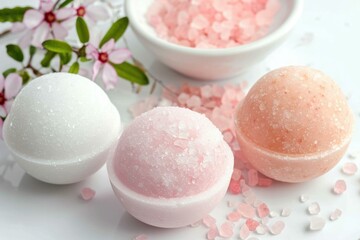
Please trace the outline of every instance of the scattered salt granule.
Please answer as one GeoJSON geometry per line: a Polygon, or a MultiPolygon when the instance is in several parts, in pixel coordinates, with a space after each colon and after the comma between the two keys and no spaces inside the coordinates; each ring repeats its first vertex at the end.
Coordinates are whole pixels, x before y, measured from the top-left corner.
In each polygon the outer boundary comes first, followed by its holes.
{"type": "Polygon", "coordinates": [[[90,200],[95,196],[96,192],[92,189],[88,187],[86,187],[82,189],[81,192],[81,196],[83,200],[88,201],[90,200]]]}
{"type": "Polygon", "coordinates": [[[247,225],[245,224],[243,224],[240,229],[239,235],[240,239],[244,240],[247,239],[251,232],[250,231],[247,225]]]}
{"type": "Polygon", "coordinates": [[[262,224],[260,225],[256,228],[256,233],[260,235],[263,235],[267,233],[268,231],[268,227],[265,225],[262,224]]]}
{"type": "Polygon", "coordinates": [[[219,231],[219,235],[222,237],[227,238],[233,237],[232,236],[234,232],[233,231],[234,226],[232,222],[226,221],[228,222],[223,223],[220,227],[219,231]]]}
{"type": "Polygon", "coordinates": [[[345,174],[349,175],[353,175],[357,172],[358,168],[357,170],[357,166],[356,164],[351,162],[348,162],[344,164],[342,168],[342,172],[345,174]]]}
{"type": "Polygon", "coordinates": [[[260,177],[258,178],[258,182],[257,186],[262,187],[268,187],[272,185],[273,180],[269,178],[264,177],[260,177]]]}
{"type": "Polygon", "coordinates": [[[278,221],[274,223],[270,228],[270,233],[274,235],[278,235],[282,232],[285,227],[285,223],[282,221],[278,221]]]}
{"type": "Polygon", "coordinates": [[[299,201],[302,203],[304,203],[309,200],[309,196],[305,194],[303,194],[299,197],[299,201]]]}
{"type": "Polygon", "coordinates": [[[291,209],[289,208],[283,208],[281,212],[281,216],[283,217],[287,217],[290,216],[291,212],[291,209]]]}
{"type": "Polygon", "coordinates": [[[209,228],[215,225],[216,225],[216,219],[209,215],[205,216],[202,220],[203,224],[207,227],[209,228]]]}
{"type": "Polygon", "coordinates": [[[246,218],[254,218],[255,216],[255,210],[251,205],[244,203],[239,203],[238,210],[243,217],[246,218]]]}
{"type": "Polygon", "coordinates": [[[241,175],[241,170],[237,169],[238,168],[234,168],[233,171],[232,176],[231,178],[235,181],[240,181],[241,175]]]}
{"type": "Polygon", "coordinates": [[[133,239],[136,240],[148,240],[148,239],[147,235],[143,234],[141,234],[137,236],[133,239]]]}
{"type": "MultiPolygon", "coordinates": [[[[147,21],[154,29],[159,37],[174,43],[189,47],[204,48],[225,48],[245,44],[256,40],[267,34],[276,14],[281,6],[278,0],[254,0],[250,1],[246,0],[229,1],[209,0],[183,1],[161,0],[155,0],[150,6],[146,15],[147,21]]],[[[203,89],[202,96],[209,97],[210,93],[209,89],[203,89]]]]}
{"type": "Polygon", "coordinates": [[[310,219],[309,229],[312,231],[316,231],[320,230],[324,227],[326,222],[324,218],[317,216],[315,216],[310,219]]]}
{"type": "Polygon", "coordinates": [[[206,236],[208,240],[214,240],[218,235],[218,230],[216,226],[215,225],[211,227],[208,231],[206,236]]]}
{"type": "Polygon", "coordinates": [[[229,191],[234,194],[237,194],[241,193],[241,187],[239,182],[232,179],[231,180],[229,186],[229,191]]]}
{"type": "Polygon", "coordinates": [[[248,218],[250,219],[247,219],[245,223],[250,231],[255,231],[258,226],[259,226],[259,222],[255,220],[248,218]]]}
{"type": "Polygon", "coordinates": [[[237,211],[232,211],[234,212],[230,212],[227,216],[227,219],[230,221],[234,222],[238,221],[241,217],[241,214],[237,211]]]}
{"type": "Polygon", "coordinates": [[[270,217],[272,218],[279,217],[279,213],[275,211],[270,211],[269,216],[270,217]]]}
{"type": "Polygon", "coordinates": [[[268,207],[265,203],[260,204],[257,208],[257,213],[260,218],[263,218],[269,215],[270,211],[268,207]]]}
{"type": "Polygon", "coordinates": [[[333,188],[333,191],[334,193],[339,195],[346,191],[347,188],[346,183],[345,181],[340,179],[341,180],[337,180],[333,188]]]}
{"type": "Polygon", "coordinates": [[[320,210],[320,205],[316,202],[314,202],[310,204],[307,210],[308,210],[308,213],[312,215],[316,215],[319,214],[320,210]]]}
{"type": "Polygon", "coordinates": [[[257,185],[258,183],[258,172],[254,169],[250,169],[248,172],[248,185],[252,187],[257,185]]]}
{"type": "Polygon", "coordinates": [[[331,213],[329,218],[331,221],[335,221],[336,220],[342,215],[342,211],[339,209],[334,210],[332,213],[331,213]]]}

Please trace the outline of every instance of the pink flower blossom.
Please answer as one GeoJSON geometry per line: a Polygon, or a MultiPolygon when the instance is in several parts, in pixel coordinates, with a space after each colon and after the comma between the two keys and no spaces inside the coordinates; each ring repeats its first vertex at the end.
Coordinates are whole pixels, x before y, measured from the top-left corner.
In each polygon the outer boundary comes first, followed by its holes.
{"type": "Polygon", "coordinates": [[[6,78],[5,80],[1,74],[0,77],[0,138],[2,138],[2,131],[3,121],[2,119],[6,117],[10,110],[15,97],[18,93],[20,90],[22,86],[22,79],[19,75],[15,73],[10,73],[6,78]]]}
{"type": "Polygon", "coordinates": [[[86,50],[87,58],[95,60],[92,70],[92,78],[94,81],[102,68],[102,79],[104,83],[107,90],[114,88],[118,80],[117,74],[112,64],[119,64],[123,62],[132,55],[129,50],[125,48],[116,48],[114,38],[105,43],[102,48],[98,49],[91,43],[87,45],[86,50]]]}
{"type": "Polygon", "coordinates": [[[1,74],[0,77],[0,117],[4,117],[8,114],[14,99],[20,90],[22,86],[22,79],[19,75],[15,73],[10,73],[6,78],[5,80],[1,74]]]}
{"type": "Polygon", "coordinates": [[[0,116],[0,139],[3,139],[3,135],[2,131],[3,127],[3,120],[0,116]]]}
{"type": "Polygon", "coordinates": [[[35,46],[40,47],[43,41],[51,37],[57,39],[64,39],[68,34],[68,30],[63,26],[62,22],[67,19],[73,15],[73,8],[63,8],[56,10],[54,8],[55,2],[48,0],[41,0],[39,9],[31,9],[27,11],[24,15],[23,23],[27,29],[25,35],[21,38],[19,43],[21,47],[27,46],[31,43],[35,46]]]}
{"type": "Polygon", "coordinates": [[[103,4],[93,4],[97,1],[95,0],[75,0],[72,7],[73,15],[72,17],[68,19],[63,22],[64,25],[69,27],[74,26],[76,18],[77,17],[83,17],[89,26],[93,26],[98,21],[104,20],[108,20],[111,17],[109,11],[105,8],[103,4]]]}

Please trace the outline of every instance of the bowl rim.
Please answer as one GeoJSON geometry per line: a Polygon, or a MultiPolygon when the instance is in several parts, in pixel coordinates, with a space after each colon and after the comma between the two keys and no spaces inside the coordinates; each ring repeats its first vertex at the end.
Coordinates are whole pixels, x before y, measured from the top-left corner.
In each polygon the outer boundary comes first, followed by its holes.
{"type": "Polygon", "coordinates": [[[209,56],[216,56],[220,54],[226,56],[253,51],[260,48],[264,47],[272,43],[281,38],[289,32],[298,21],[301,16],[303,10],[304,4],[304,0],[292,0],[293,5],[290,11],[289,15],[281,25],[272,32],[259,39],[252,42],[246,44],[228,48],[217,48],[213,49],[201,48],[193,48],[180,45],[176,44],[160,38],[155,35],[142,31],[143,26],[137,21],[135,16],[136,12],[134,7],[132,7],[135,2],[140,0],[125,0],[125,12],[129,19],[130,25],[134,31],[145,38],[153,44],[160,46],[167,50],[200,56],[204,55],[209,56]]]}
{"type": "Polygon", "coordinates": [[[228,185],[232,175],[234,164],[234,156],[230,148],[226,142],[223,143],[229,148],[227,150],[231,152],[231,157],[223,175],[219,179],[215,184],[205,191],[198,193],[194,195],[182,197],[166,198],[163,197],[157,198],[140,194],[131,189],[121,182],[117,175],[115,171],[114,163],[115,157],[110,159],[106,162],[108,175],[110,182],[113,187],[114,191],[117,191],[131,199],[140,203],[157,207],[159,206],[164,207],[172,207],[180,205],[178,204],[184,205],[196,203],[204,201],[204,199],[208,199],[216,195],[223,190],[224,187],[228,188],[228,185]]]}
{"type": "MultiPolygon", "coordinates": [[[[264,155],[271,157],[276,157],[283,161],[300,161],[298,160],[313,161],[320,160],[325,157],[333,154],[342,149],[349,144],[352,138],[352,134],[354,129],[354,117],[352,113],[352,122],[351,127],[349,130],[348,135],[341,143],[334,147],[328,150],[316,152],[305,154],[299,154],[283,153],[270,150],[260,146],[254,142],[246,136],[242,132],[236,117],[234,119],[234,124],[236,131],[237,138],[241,138],[246,143],[251,145],[255,150],[260,152],[264,155]]],[[[237,115],[244,101],[243,99],[236,108],[235,112],[235,116],[237,115]]]]}

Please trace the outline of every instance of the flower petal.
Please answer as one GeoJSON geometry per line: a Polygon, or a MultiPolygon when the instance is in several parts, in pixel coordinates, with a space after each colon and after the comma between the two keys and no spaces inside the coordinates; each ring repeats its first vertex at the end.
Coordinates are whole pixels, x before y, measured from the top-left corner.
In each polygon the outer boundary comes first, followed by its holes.
{"type": "Polygon", "coordinates": [[[91,5],[86,8],[86,15],[90,18],[95,21],[98,20],[107,20],[110,18],[110,14],[108,10],[103,6],[99,5],[91,5]]]}
{"type": "Polygon", "coordinates": [[[109,54],[109,58],[111,62],[118,64],[122,63],[123,62],[131,56],[131,53],[128,49],[124,48],[118,48],[120,49],[116,49],[109,54]]]}
{"type": "Polygon", "coordinates": [[[2,105],[0,105],[0,117],[4,118],[5,116],[6,118],[7,113],[6,115],[6,110],[4,106],[2,105]]]}
{"type": "Polygon", "coordinates": [[[3,121],[0,117],[0,139],[3,139],[3,121]]]}
{"type": "Polygon", "coordinates": [[[76,16],[72,16],[74,17],[71,17],[61,22],[61,25],[67,29],[69,29],[75,26],[76,18],[76,16]]]}
{"type": "Polygon", "coordinates": [[[94,3],[96,0],[83,0],[82,3],[84,6],[87,6],[94,3]]]}
{"type": "Polygon", "coordinates": [[[0,92],[2,92],[4,88],[4,80],[5,80],[2,74],[0,74],[0,92]]]}
{"type": "Polygon", "coordinates": [[[14,101],[13,99],[11,100],[9,100],[5,102],[4,106],[6,113],[6,115],[8,115],[11,109],[12,105],[14,101]]]}
{"type": "Polygon", "coordinates": [[[15,73],[10,73],[5,80],[5,98],[7,99],[11,99],[17,95],[20,90],[22,86],[22,79],[19,75],[15,73]]]}
{"type": "Polygon", "coordinates": [[[104,66],[102,77],[103,77],[103,81],[107,90],[112,89],[116,86],[118,79],[117,73],[116,72],[114,68],[108,63],[107,62],[104,66]]]}
{"type": "Polygon", "coordinates": [[[55,12],[56,18],[58,20],[64,20],[71,17],[76,15],[76,10],[73,8],[62,8],[55,12]]]}
{"type": "Polygon", "coordinates": [[[98,51],[96,47],[90,43],[90,45],[89,43],[86,47],[86,56],[87,58],[96,59],[97,61],[98,57],[98,51]]]}
{"type": "Polygon", "coordinates": [[[44,12],[48,12],[53,10],[55,3],[55,1],[49,0],[41,0],[40,5],[40,9],[44,11],[44,12]]]}
{"type": "Polygon", "coordinates": [[[26,30],[28,31],[25,31],[24,35],[20,38],[18,43],[21,48],[25,48],[29,47],[33,38],[33,36],[34,30],[30,29],[26,30]]]}
{"type": "Polygon", "coordinates": [[[92,80],[95,80],[97,76],[102,65],[102,63],[100,61],[96,61],[93,66],[92,71],[92,80]]]}
{"type": "Polygon", "coordinates": [[[114,49],[115,45],[115,43],[114,39],[111,39],[103,45],[101,49],[102,52],[108,52],[113,49],[114,49]]]}
{"type": "Polygon", "coordinates": [[[37,47],[42,47],[42,42],[43,42],[47,39],[48,39],[50,33],[50,29],[49,25],[45,22],[44,22],[40,24],[40,26],[35,29],[33,36],[34,36],[32,40],[32,44],[37,47]]]}
{"type": "Polygon", "coordinates": [[[26,25],[24,23],[20,22],[17,22],[13,23],[13,24],[10,31],[14,33],[14,32],[18,32],[23,31],[26,27],[26,25]]]}
{"type": "Polygon", "coordinates": [[[26,27],[30,28],[34,28],[38,26],[44,19],[44,14],[37,10],[31,9],[29,10],[27,10],[24,15],[23,22],[24,23],[26,27]]]}
{"type": "Polygon", "coordinates": [[[52,26],[52,27],[54,34],[55,38],[58,39],[63,40],[68,34],[68,33],[67,29],[60,24],[61,23],[54,22],[52,26]]]}

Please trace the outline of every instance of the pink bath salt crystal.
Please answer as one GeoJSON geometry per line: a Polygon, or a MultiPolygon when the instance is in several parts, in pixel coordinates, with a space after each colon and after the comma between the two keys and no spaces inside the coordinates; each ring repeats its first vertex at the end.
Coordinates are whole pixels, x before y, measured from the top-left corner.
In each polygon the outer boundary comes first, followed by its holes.
{"type": "Polygon", "coordinates": [[[318,231],[324,228],[325,224],[326,224],[326,220],[325,219],[321,217],[315,216],[310,219],[309,229],[312,231],[318,231]]]}
{"type": "Polygon", "coordinates": [[[356,164],[351,162],[348,162],[344,164],[342,170],[342,172],[348,175],[354,175],[357,171],[357,166],[356,164]]]}
{"type": "Polygon", "coordinates": [[[258,226],[259,226],[259,222],[255,220],[251,219],[247,219],[245,224],[246,224],[249,230],[251,231],[255,231],[258,226]]]}
{"type": "Polygon", "coordinates": [[[254,218],[255,216],[255,210],[251,205],[244,203],[239,203],[238,210],[244,218],[254,218]]]}
{"type": "Polygon", "coordinates": [[[243,224],[240,229],[239,235],[240,239],[244,240],[248,238],[251,232],[250,231],[247,225],[245,224],[243,224]]]}
{"type": "Polygon", "coordinates": [[[262,235],[266,234],[268,231],[268,227],[265,225],[261,224],[255,229],[257,230],[255,230],[257,234],[262,235]]]}
{"type": "Polygon", "coordinates": [[[148,240],[148,239],[147,235],[143,234],[141,234],[137,236],[133,239],[136,240],[148,240]]]}
{"type": "Polygon", "coordinates": [[[206,227],[211,228],[211,227],[216,225],[216,219],[209,215],[205,216],[202,220],[203,223],[206,227]]]}
{"type": "Polygon", "coordinates": [[[309,200],[309,196],[305,194],[303,194],[299,197],[299,201],[302,203],[304,203],[309,200]]]}
{"type": "Polygon", "coordinates": [[[212,87],[210,85],[206,85],[201,87],[200,88],[201,97],[203,98],[208,98],[212,97],[212,87]]]}
{"type": "Polygon", "coordinates": [[[279,213],[275,211],[270,211],[269,216],[269,217],[274,218],[279,216],[279,213]]]}
{"type": "Polygon", "coordinates": [[[256,195],[251,192],[250,193],[252,194],[247,194],[249,195],[245,196],[245,203],[252,205],[256,204],[255,203],[258,199],[257,200],[256,195]]]}
{"type": "Polygon", "coordinates": [[[177,100],[180,104],[180,106],[184,106],[186,104],[190,97],[189,95],[185,93],[181,93],[178,97],[177,100]]]}
{"type": "Polygon", "coordinates": [[[97,192],[92,189],[88,187],[86,187],[82,189],[81,192],[81,196],[83,200],[88,201],[92,199],[93,199],[94,195],[95,196],[96,193],[97,192]]]}
{"type": "Polygon", "coordinates": [[[338,195],[339,195],[346,191],[347,187],[346,182],[343,180],[337,180],[333,188],[333,192],[338,195]]]}
{"type": "Polygon", "coordinates": [[[231,179],[235,181],[240,181],[241,175],[241,170],[240,170],[236,168],[234,168],[233,171],[231,179]]]}
{"type": "Polygon", "coordinates": [[[187,107],[192,108],[201,106],[201,99],[197,96],[191,96],[186,102],[187,107]]]}
{"type": "Polygon", "coordinates": [[[241,192],[241,187],[239,182],[232,179],[230,181],[229,187],[229,191],[234,194],[240,194],[241,192]]]}
{"type": "Polygon", "coordinates": [[[320,210],[320,206],[319,203],[315,202],[314,202],[310,204],[308,208],[308,210],[309,214],[314,215],[315,215],[319,214],[321,209],[320,210]]]}
{"type": "Polygon", "coordinates": [[[254,187],[252,186],[256,186],[258,183],[258,172],[254,169],[250,169],[248,172],[248,185],[254,187]]]}
{"type": "Polygon", "coordinates": [[[333,211],[330,215],[329,219],[332,221],[334,221],[338,219],[342,215],[342,211],[339,209],[337,209],[333,211]]]}
{"type": "Polygon", "coordinates": [[[260,218],[263,218],[269,215],[270,211],[268,207],[265,203],[260,204],[257,208],[257,213],[260,218]]]}
{"type": "Polygon", "coordinates": [[[190,26],[193,28],[200,30],[201,30],[207,27],[208,25],[209,27],[209,22],[207,18],[202,15],[199,15],[195,17],[192,21],[190,26]]]}
{"type": "Polygon", "coordinates": [[[227,143],[231,143],[234,138],[233,134],[229,131],[227,131],[223,133],[224,139],[227,143]]]}
{"type": "Polygon", "coordinates": [[[223,223],[220,227],[219,232],[219,234],[221,237],[228,238],[232,237],[233,233],[233,230],[234,226],[232,222],[226,221],[228,222],[223,223]]]}
{"type": "Polygon", "coordinates": [[[289,208],[283,208],[281,212],[281,216],[283,217],[287,217],[290,216],[291,212],[291,209],[289,208]]]}
{"type": "Polygon", "coordinates": [[[274,235],[278,235],[282,232],[285,227],[285,223],[282,221],[278,221],[274,223],[270,228],[270,233],[274,235]]]}
{"type": "Polygon", "coordinates": [[[260,177],[258,178],[258,182],[257,186],[262,187],[268,187],[272,185],[273,181],[272,179],[265,177],[260,177]]]}
{"type": "Polygon", "coordinates": [[[237,221],[241,218],[241,214],[239,212],[235,211],[233,212],[232,212],[227,215],[227,219],[232,222],[236,222],[237,221]]]}
{"type": "Polygon", "coordinates": [[[216,226],[212,226],[208,231],[206,236],[208,240],[214,240],[219,234],[218,230],[216,226]]]}

